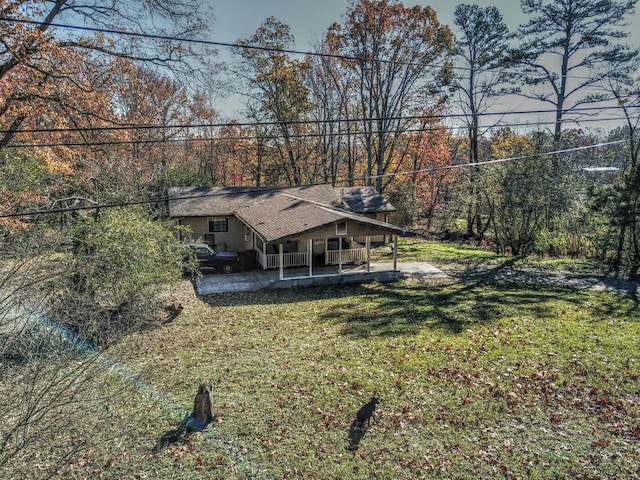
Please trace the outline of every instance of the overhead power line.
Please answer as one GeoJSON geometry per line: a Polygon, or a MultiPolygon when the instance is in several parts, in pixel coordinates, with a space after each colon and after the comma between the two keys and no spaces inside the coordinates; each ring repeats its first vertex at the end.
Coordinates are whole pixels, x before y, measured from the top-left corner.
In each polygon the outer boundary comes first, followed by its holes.
{"type": "MultiPolygon", "coordinates": [[[[153,34],[112,29],[74,25],[51,22],[47,22],[9,17],[0,17],[0,21],[19,23],[38,26],[45,25],[52,27],[61,28],[113,35],[120,35],[158,40],[190,43],[220,47],[244,49],[325,58],[331,58],[341,60],[411,66],[423,66],[440,69],[449,68],[454,70],[517,75],[522,75],[523,72],[498,69],[485,69],[439,64],[431,64],[419,62],[412,62],[346,55],[335,53],[306,51],[254,45],[247,45],[239,43],[214,41],[166,35],[153,34]]],[[[537,72],[527,72],[526,74],[547,78],[555,75],[537,72]]],[[[564,75],[565,78],[588,80],[592,77],[572,75],[564,75]]]]}
{"type": "MultiPolygon", "coordinates": [[[[539,153],[490,160],[479,162],[440,166],[386,174],[366,176],[352,179],[344,178],[336,180],[337,184],[345,183],[351,180],[356,181],[364,181],[376,179],[417,174],[482,166],[521,160],[561,154],[609,146],[626,142],[626,140],[617,140],[619,141],[604,142],[592,145],[539,153]]],[[[5,214],[1,214],[0,218],[15,218],[49,214],[122,207],[149,204],[163,203],[172,200],[184,200],[198,198],[212,197],[232,194],[227,191],[201,195],[191,195],[172,197],[165,196],[155,199],[151,199],[123,202],[117,202],[87,206],[81,206],[5,214]]],[[[242,194],[254,192],[261,192],[271,189],[275,190],[289,188],[285,186],[281,187],[247,187],[240,190],[235,194],[242,194]]],[[[308,183],[297,187],[304,187],[322,185],[327,182],[321,183],[308,183]]]]}
{"type": "MultiPolygon", "coordinates": [[[[273,139],[279,137],[276,135],[240,135],[236,136],[212,137],[190,137],[156,138],[121,140],[112,140],[81,142],[66,141],[31,143],[12,143],[3,148],[41,148],[64,147],[96,147],[126,145],[139,145],[169,143],[202,142],[237,141],[242,141],[262,139],[273,139]]],[[[450,126],[441,125],[435,126],[399,130],[393,129],[382,131],[377,130],[348,132],[344,131],[325,133],[315,133],[293,134],[289,135],[289,139],[320,138],[328,136],[338,137],[349,136],[361,136],[367,134],[374,134],[384,133],[391,134],[420,133],[443,130],[466,129],[466,126],[450,126]]],[[[496,129],[516,127],[538,127],[544,125],[554,125],[555,121],[551,121],[500,124],[490,127],[482,127],[482,129],[496,129]]],[[[569,120],[564,120],[564,124],[578,124],[594,122],[619,121],[625,120],[625,117],[607,117],[603,118],[593,118],[569,120]]]]}
{"type": "Polygon", "coordinates": [[[429,167],[424,169],[395,173],[375,175],[368,178],[382,178],[399,175],[401,176],[405,175],[455,169],[473,167],[496,164],[525,159],[544,156],[550,156],[557,155],[596,148],[618,144],[625,143],[627,140],[617,140],[619,141],[604,142],[596,144],[559,150],[549,152],[537,153],[506,158],[477,162],[463,164],[434,167],[429,167]]]}
{"type": "MultiPolygon", "coordinates": [[[[218,128],[240,127],[245,128],[263,126],[324,124],[407,120],[432,120],[463,119],[469,117],[468,113],[449,113],[445,114],[417,115],[409,115],[386,117],[364,117],[328,119],[296,120],[278,122],[274,121],[240,122],[184,124],[141,124],[79,127],[36,128],[30,129],[0,130],[0,134],[12,133],[17,134],[38,133],[78,132],[101,131],[115,131],[169,129],[218,128]]],[[[556,113],[556,109],[532,109],[526,110],[488,112],[480,112],[475,115],[479,117],[487,117],[519,115],[530,115],[556,113]]],[[[640,108],[640,105],[621,106],[617,105],[613,106],[581,107],[563,110],[564,114],[581,113],[589,116],[589,112],[595,113],[609,110],[632,109],[640,108]]],[[[577,122],[587,120],[572,119],[577,122]]],[[[572,121],[564,118],[564,122],[572,121]]]]}

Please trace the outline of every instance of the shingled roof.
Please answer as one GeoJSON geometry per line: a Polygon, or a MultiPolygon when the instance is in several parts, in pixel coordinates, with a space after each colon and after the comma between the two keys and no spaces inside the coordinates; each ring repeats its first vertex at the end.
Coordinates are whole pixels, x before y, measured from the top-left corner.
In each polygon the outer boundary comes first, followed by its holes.
{"type": "Polygon", "coordinates": [[[397,209],[381,195],[371,186],[365,186],[363,187],[341,187],[336,189],[341,193],[341,197],[344,202],[352,212],[363,213],[386,212],[393,212],[397,209]]]}
{"type": "Polygon", "coordinates": [[[347,220],[377,228],[382,232],[404,235],[406,231],[390,224],[352,213],[337,207],[333,207],[295,196],[287,192],[255,203],[235,212],[235,216],[255,231],[265,242],[274,242],[283,240],[316,230],[347,220]]]}
{"type": "Polygon", "coordinates": [[[205,188],[197,187],[175,188],[169,189],[169,213],[172,218],[187,217],[234,216],[253,229],[266,243],[287,239],[347,220],[366,225],[383,233],[405,235],[406,231],[390,224],[366,217],[360,214],[365,213],[394,211],[396,209],[371,187],[356,187],[334,188],[328,185],[315,185],[304,187],[274,188],[264,187],[217,187],[205,188]]]}
{"type": "Polygon", "coordinates": [[[248,206],[262,198],[266,198],[276,193],[277,189],[266,190],[247,187],[175,187],[168,190],[169,201],[169,213],[171,217],[195,217],[218,216],[230,216],[238,209],[248,206]]]}
{"type": "Polygon", "coordinates": [[[183,217],[230,216],[239,210],[250,206],[257,202],[270,201],[284,193],[301,199],[331,207],[340,208],[356,213],[389,212],[395,211],[394,207],[372,187],[342,187],[334,188],[329,185],[315,185],[311,186],[281,188],[277,187],[177,187],[169,188],[169,213],[172,218],[183,217]]]}

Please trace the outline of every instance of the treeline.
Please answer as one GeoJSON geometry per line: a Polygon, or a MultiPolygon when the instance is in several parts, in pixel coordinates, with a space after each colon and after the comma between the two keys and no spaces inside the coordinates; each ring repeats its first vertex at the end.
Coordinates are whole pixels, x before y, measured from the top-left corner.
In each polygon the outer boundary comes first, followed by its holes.
{"type": "MultiPolygon", "coordinates": [[[[458,232],[465,240],[490,243],[498,251],[515,255],[563,254],[592,256],[628,274],[638,263],[637,187],[638,53],[627,41],[627,23],[638,1],[559,0],[555,1],[521,0],[526,22],[511,32],[497,8],[458,4],[451,27],[443,24],[432,7],[408,6],[397,0],[360,0],[350,3],[343,15],[306,55],[296,54],[290,26],[268,17],[254,34],[231,47],[234,59],[226,65],[216,65],[210,39],[208,16],[196,0],[183,0],[166,10],[160,2],[140,3],[133,12],[114,1],[114,14],[82,0],[52,2],[49,11],[13,6],[0,23],[0,36],[7,48],[0,58],[0,101],[2,192],[6,198],[0,213],[72,209],[76,207],[162,198],[171,185],[240,185],[369,184],[387,196],[400,209],[395,222],[430,233],[458,232]],[[214,109],[216,100],[233,93],[243,98],[243,122],[226,118],[214,109]],[[126,36],[115,31],[137,32],[146,15],[157,20],[162,41],[152,36],[126,36]],[[73,26],[85,21],[95,31],[61,29],[50,25],[54,21],[73,26]],[[616,167],[615,173],[593,174],[582,169],[595,166],[616,167]],[[596,123],[606,117],[616,123],[596,123]],[[518,157],[502,163],[485,162],[518,157]],[[572,150],[604,143],[602,147],[572,150]]],[[[2,219],[4,231],[40,220],[71,222],[70,215],[47,216],[43,214],[2,219]]],[[[163,217],[164,203],[152,201],[147,209],[153,217],[163,217]]]]}

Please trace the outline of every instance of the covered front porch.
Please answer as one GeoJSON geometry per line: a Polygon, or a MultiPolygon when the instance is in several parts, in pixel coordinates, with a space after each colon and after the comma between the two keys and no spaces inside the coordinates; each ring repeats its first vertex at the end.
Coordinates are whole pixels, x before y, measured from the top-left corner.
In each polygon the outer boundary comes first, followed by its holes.
{"type": "Polygon", "coordinates": [[[283,281],[286,277],[300,279],[343,275],[345,265],[362,265],[368,273],[371,267],[371,238],[385,236],[392,239],[393,251],[393,271],[397,270],[397,236],[412,235],[409,231],[381,221],[353,213],[341,208],[333,207],[287,194],[281,194],[268,203],[257,203],[234,213],[237,218],[245,224],[247,250],[255,251],[256,263],[262,270],[278,272],[279,279],[283,281]],[[337,266],[335,273],[322,273],[317,267],[337,266]],[[296,272],[293,276],[284,274],[294,272],[293,268],[302,269],[302,273],[296,272]]]}
{"type": "MultiPolygon", "coordinates": [[[[356,242],[351,238],[324,238],[318,239],[310,238],[300,241],[269,244],[265,242],[258,242],[255,249],[257,264],[264,270],[278,269],[280,280],[295,278],[306,278],[339,275],[343,274],[346,266],[363,266],[366,273],[371,271],[371,236],[365,236],[364,245],[356,242]],[[296,251],[287,251],[293,245],[296,251]],[[334,266],[329,270],[321,267],[334,266]],[[277,253],[268,253],[274,249],[277,253]],[[308,267],[303,270],[299,267],[308,267]],[[302,246],[304,250],[300,251],[302,246]]],[[[392,240],[393,258],[393,271],[397,271],[397,234],[392,240]]]]}

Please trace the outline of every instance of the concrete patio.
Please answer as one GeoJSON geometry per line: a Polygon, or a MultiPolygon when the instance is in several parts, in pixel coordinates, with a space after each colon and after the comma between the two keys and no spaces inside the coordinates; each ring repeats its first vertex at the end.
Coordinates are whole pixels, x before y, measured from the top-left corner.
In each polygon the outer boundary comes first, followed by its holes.
{"type": "Polygon", "coordinates": [[[422,262],[398,262],[397,271],[393,271],[393,263],[372,263],[368,273],[366,264],[358,266],[343,266],[343,274],[338,274],[337,267],[325,267],[315,268],[313,277],[307,276],[308,270],[304,268],[296,269],[288,269],[284,271],[284,280],[279,280],[279,270],[266,270],[252,271],[230,274],[205,275],[194,284],[197,295],[208,295],[241,291],[251,291],[263,289],[289,288],[352,283],[365,283],[374,281],[387,282],[397,281],[402,278],[413,278],[425,280],[448,278],[446,274],[429,264],[422,262]]]}

